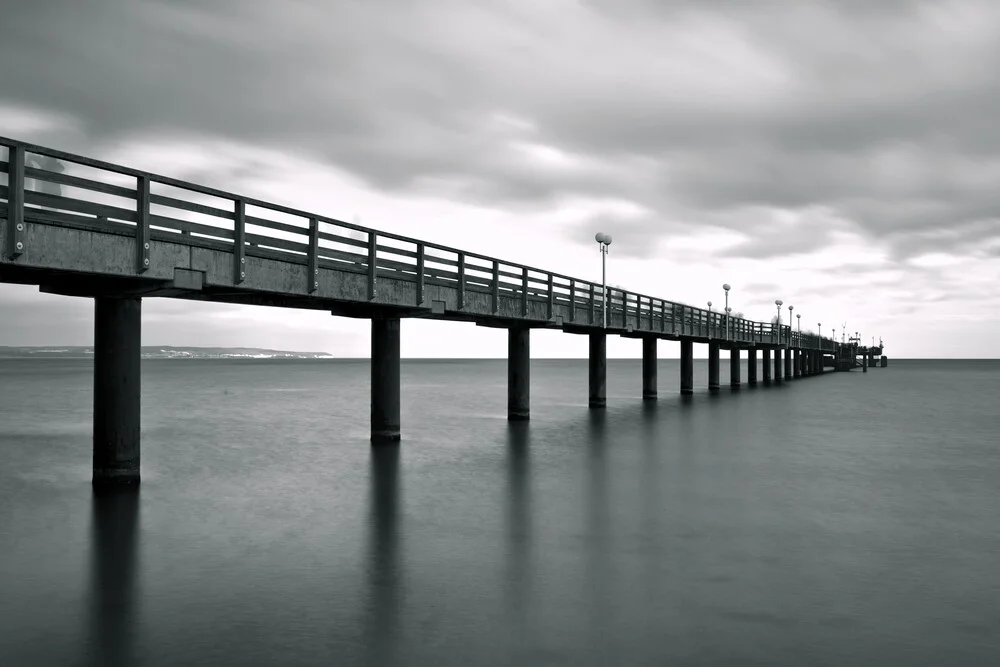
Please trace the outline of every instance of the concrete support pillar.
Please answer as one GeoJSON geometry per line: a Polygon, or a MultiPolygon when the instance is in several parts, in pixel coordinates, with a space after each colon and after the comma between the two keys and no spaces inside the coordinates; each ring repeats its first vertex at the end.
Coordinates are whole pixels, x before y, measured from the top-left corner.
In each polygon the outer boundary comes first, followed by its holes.
{"type": "Polygon", "coordinates": [[[141,298],[96,297],[95,302],[94,346],[93,459],[92,484],[96,486],[137,485],[140,481],[141,343],[141,298]]]}
{"type": "Polygon", "coordinates": [[[680,341],[681,354],[680,367],[680,394],[687,395],[693,394],[693,342],[689,339],[680,341]]]}
{"type": "Polygon", "coordinates": [[[792,379],[793,375],[792,364],[792,353],[793,351],[789,348],[785,348],[784,353],[784,379],[788,380],[792,379]]]}
{"type": "Polygon", "coordinates": [[[754,346],[748,349],[748,383],[751,387],[757,385],[758,378],[757,367],[757,350],[754,346]]]}
{"type": "Polygon", "coordinates": [[[763,377],[762,379],[764,384],[770,384],[772,381],[772,371],[770,349],[766,348],[762,350],[762,363],[763,377]]]}
{"type": "Polygon", "coordinates": [[[508,330],[508,421],[527,421],[530,417],[530,329],[526,327],[513,327],[508,330]]]}
{"type": "Polygon", "coordinates": [[[720,348],[718,343],[711,342],[709,346],[708,373],[708,385],[709,391],[715,392],[719,391],[720,385],[720,348]]]}
{"type": "Polygon", "coordinates": [[[793,367],[793,375],[797,378],[802,377],[803,371],[802,351],[798,349],[794,350],[793,367]]]}
{"type": "Polygon", "coordinates": [[[774,359],[773,378],[774,382],[781,382],[783,378],[782,348],[774,348],[774,359]]]}
{"type": "Polygon", "coordinates": [[[801,354],[800,362],[800,372],[803,377],[809,376],[811,373],[811,358],[812,352],[808,350],[804,350],[801,354]]]}
{"type": "Polygon", "coordinates": [[[606,348],[606,333],[595,333],[589,335],[589,408],[606,408],[606,371],[607,367],[606,348]]]}
{"type": "Polygon", "coordinates": [[[642,340],[642,349],[643,353],[642,362],[642,398],[645,400],[655,400],[657,396],[657,339],[653,337],[644,337],[642,340]]]}
{"type": "Polygon", "coordinates": [[[866,373],[868,369],[868,358],[867,351],[866,353],[862,355],[862,364],[863,372],[866,373]]]}
{"type": "Polygon", "coordinates": [[[395,442],[400,440],[400,319],[388,317],[382,318],[372,318],[371,347],[371,439],[373,443],[395,442]]]}
{"type": "Polygon", "coordinates": [[[731,387],[739,387],[741,383],[740,360],[740,350],[734,346],[730,351],[730,383],[731,387]]]}

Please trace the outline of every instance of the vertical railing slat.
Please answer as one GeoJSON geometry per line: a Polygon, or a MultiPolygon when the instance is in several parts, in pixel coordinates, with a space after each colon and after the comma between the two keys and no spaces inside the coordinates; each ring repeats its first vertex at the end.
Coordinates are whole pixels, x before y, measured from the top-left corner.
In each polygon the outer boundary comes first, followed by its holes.
{"type": "Polygon", "coordinates": [[[418,306],[424,302],[425,268],[425,245],[422,243],[417,243],[417,250],[416,285],[416,292],[415,299],[418,306]]]}
{"type": "Polygon", "coordinates": [[[136,225],[136,272],[141,274],[149,269],[150,261],[150,232],[149,228],[150,214],[150,181],[148,175],[137,176],[136,201],[137,220],[136,225]]]}
{"type": "Polygon", "coordinates": [[[576,301],[575,280],[570,279],[570,315],[569,322],[575,322],[576,301]]]}
{"type": "Polygon", "coordinates": [[[246,262],[245,255],[245,203],[241,198],[234,201],[234,246],[233,269],[233,281],[235,285],[239,285],[244,281],[246,276],[245,267],[246,262]]]}
{"type": "Polygon", "coordinates": [[[6,246],[7,257],[12,260],[17,258],[23,253],[25,240],[24,201],[24,182],[25,152],[23,146],[10,146],[8,154],[8,220],[6,246]]]}
{"type": "Polygon", "coordinates": [[[375,299],[377,295],[377,233],[373,230],[369,232],[368,249],[368,300],[370,301],[375,299]]]}
{"type": "Polygon", "coordinates": [[[522,266],[522,279],[521,302],[521,313],[523,317],[527,317],[528,307],[528,269],[522,266]]]}
{"type": "Polygon", "coordinates": [[[590,293],[589,297],[590,307],[590,324],[593,325],[595,324],[595,307],[596,303],[595,292],[595,285],[592,283],[590,283],[590,293]]]}
{"type": "Polygon", "coordinates": [[[552,274],[548,274],[548,292],[547,315],[547,319],[553,319],[554,299],[554,278],[552,274]]]}
{"type": "Polygon", "coordinates": [[[499,261],[494,259],[493,264],[492,291],[492,310],[495,315],[499,313],[499,288],[500,276],[499,261]]]}
{"type": "Polygon", "coordinates": [[[308,293],[314,293],[318,288],[318,264],[319,242],[319,222],[317,217],[311,217],[309,220],[309,242],[307,262],[308,268],[308,293]]]}
{"type": "Polygon", "coordinates": [[[466,260],[466,256],[464,252],[459,252],[457,260],[458,270],[458,310],[463,310],[465,306],[465,288],[466,260]]]}

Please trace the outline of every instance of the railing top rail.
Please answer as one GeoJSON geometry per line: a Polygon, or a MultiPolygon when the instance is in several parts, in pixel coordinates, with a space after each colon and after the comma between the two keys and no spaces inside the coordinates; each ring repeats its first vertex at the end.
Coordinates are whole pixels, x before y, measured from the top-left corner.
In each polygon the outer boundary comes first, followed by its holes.
{"type": "MultiPolygon", "coordinates": [[[[105,161],[18,140],[0,135],[0,147],[19,148],[25,151],[92,168],[132,177],[148,179],[152,182],[226,200],[231,200],[285,214],[319,221],[351,230],[425,247],[440,251],[463,255],[467,258],[473,258],[550,276],[582,286],[593,285],[600,288],[601,284],[550,271],[481,254],[359,225],[327,216],[194,183],[105,161]]],[[[609,287],[609,294],[624,292],[644,300],[682,307],[697,314],[699,318],[710,317],[724,318],[727,314],[620,288],[609,287]]],[[[730,322],[746,322],[761,326],[763,331],[774,331],[778,324],[741,318],[729,315],[730,322]]],[[[781,324],[779,329],[783,334],[789,330],[789,325],[781,324]]]]}

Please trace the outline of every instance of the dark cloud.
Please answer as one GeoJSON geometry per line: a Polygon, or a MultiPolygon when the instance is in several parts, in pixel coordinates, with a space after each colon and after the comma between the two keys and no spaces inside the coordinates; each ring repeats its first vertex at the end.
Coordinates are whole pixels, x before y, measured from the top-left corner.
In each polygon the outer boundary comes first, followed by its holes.
{"type": "Polygon", "coordinates": [[[611,197],[632,202],[647,212],[624,224],[611,216],[594,222],[624,229],[618,253],[651,257],[662,240],[710,225],[745,233],[747,242],[724,252],[729,257],[767,257],[813,251],[847,220],[862,237],[890,244],[897,260],[928,249],[918,239],[933,239],[936,248],[964,248],[968,237],[930,232],[994,224],[1000,217],[1000,135],[993,130],[1000,111],[1000,5],[994,2],[820,2],[804,3],[587,0],[582,3],[492,3],[488,9],[466,2],[355,2],[215,0],[208,2],[97,0],[85,3],[64,0],[5,7],[0,42],[0,100],[33,105],[78,116],[93,145],[169,130],[209,138],[219,137],[319,157],[385,190],[445,193],[451,198],[519,210],[547,206],[571,196],[611,197]],[[780,221],[788,212],[806,221],[789,227],[780,221]]]}

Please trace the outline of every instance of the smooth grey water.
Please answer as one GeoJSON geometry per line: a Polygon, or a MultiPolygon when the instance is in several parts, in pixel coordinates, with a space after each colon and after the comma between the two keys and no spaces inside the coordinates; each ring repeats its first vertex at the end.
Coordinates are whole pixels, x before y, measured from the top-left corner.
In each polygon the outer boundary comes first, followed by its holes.
{"type": "Polygon", "coordinates": [[[639,361],[610,361],[607,413],[587,410],[586,361],[534,361],[531,424],[507,424],[504,361],[403,362],[403,441],[399,449],[368,446],[367,362],[144,361],[142,488],[138,494],[93,498],[90,483],[91,368],[87,360],[0,360],[0,665],[745,665],[1000,665],[1000,410],[1000,365],[996,362],[893,362],[891,367],[708,395],[705,362],[695,364],[700,391],[689,401],[677,396],[677,361],[660,362],[660,401],[643,405],[639,361]]]}

